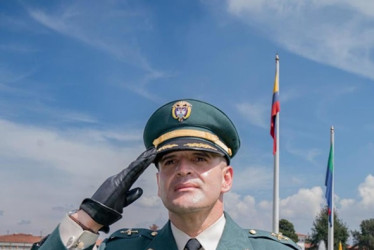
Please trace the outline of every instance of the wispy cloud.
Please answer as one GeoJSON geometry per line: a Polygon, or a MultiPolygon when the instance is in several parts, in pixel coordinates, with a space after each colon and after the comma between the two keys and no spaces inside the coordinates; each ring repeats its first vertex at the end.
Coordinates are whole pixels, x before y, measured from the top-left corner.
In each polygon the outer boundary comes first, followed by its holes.
{"type": "Polygon", "coordinates": [[[147,90],[147,85],[153,81],[162,78],[171,76],[169,74],[154,68],[142,51],[138,43],[137,32],[141,31],[146,32],[149,28],[149,22],[144,21],[148,18],[146,12],[135,12],[131,13],[123,11],[115,11],[115,6],[107,5],[103,5],[98,8],[92,8],[84,4],[74,4],[56,13],[48,13],[39,9],[28,9],[29,14],[35,21],[48,28],[60,34],[71,38],[81,42],[95,49],[105,53],[114,59],[119,61],[136,67],[145,73],[136,80],[132,80],[131,83],[119,83],[135,93],[143,97],[154,101],[159,99],[155,95],[147,90]],[[111,32],[109,36],[105,35],[109,26],[111,32]],[[108,8],[105,11],[101,8],[108,8]],[[100,17],[100,21],[96,20],[100,17]]]}
{"type": "Polygon", "coordinates": [[[24,219],[20,221],[16,224],[21,225],[27,225],[31,224],[31,221],[30,220],[26,220],[24,219]]]}
{"type": "Polygon", "coordinates": [[[37,49],[34,48],[28,45],[22,44],[0,44],[0,50],[6,51],[8,52],[10,51],[18,53],[32,53],[37,52],[37,49]]]}
{"type": "Polygon", "coordinates": [[[137,84],[120,83],[121,86],[123,86],[133,92],[147,99],[151,100],[155,102],[160,102],[160,98],[156,95],[147,89],[147,85],[152,81],[164,78],[168,78],[172,76],[172,75],[167,73],[155,70],[151,70],[140,79],[137,84]]]}
{"type": "Polygon", "coordinates": [[[273,176],[269,175],[269,172],[267,168],[263,166],[258,166],[260,167],[248,167],[242,168],[242,170],[237,169],[234,176],[235,180],[233,188],[238,191],[243,190],[247,190],[270,189],[272,182],[272,177],[273,176]],[[249,178],[252,181],[248,181],[249,178]]]}
{"type": "Polygon", "coordinates": [[[261,32],[271,40],[289,50],[304,57],[373,79],[374,79],[374,60],[372,56],[372,52],[374,48],[374,29],[372,24],[374,20],[374,16],[372,13],[373,4],[366,1],[299,1],[295,0],[279,1],[258,1],[228,0],[228,12],[238,17],[242,20],[255,28],[257,24],[261,24],[261,32]]]}
{"type": "Polygon", "coordinates": [[[287,152],[288,152],[301,158],[307,161],[316,165],[319,165],[319,161],[317,159],[322,153],[323,152],[319,149],[317,148],[309,148],[309,149],[297,147],[292,146],[290,140],[287,140],[285,145],[286,147],[287,152]]]}
{"type": "MultiPolygon", "coordinates": [[[[80,41],[96,49],[103,51],[119,60],[136,66],[148,71],[153,71],[153,70],[144,56],[140,52],[136,45],[137,44],[128,44],[125,40],[118,41],[112,38],[111,40],[101,36],[100,32],[96,32],[92,27],[86,27],[87,23],[82,23],[80,19],[81,15],[77,16],[75,12],[85,11],[83,10],[77,10],[70,8],[59,14],[52,15],[40,10],[30,8],[29,13],[32,18],[44,26],[56,32],[80,41]]],[[[125,16],[122,22],[126,20],[125,16]]],[[[92,15],[91,18],[95,18],[92,15]]]]}
{"type": "Polygon", "coordinates": [[[270,107],[267,105],[259,103],[241,103],[236,105],[236,107],[238,111],[241,115],[243,117],[251,123],[252,125],[263,128],[267,128],[270,114],[270,107]]]}

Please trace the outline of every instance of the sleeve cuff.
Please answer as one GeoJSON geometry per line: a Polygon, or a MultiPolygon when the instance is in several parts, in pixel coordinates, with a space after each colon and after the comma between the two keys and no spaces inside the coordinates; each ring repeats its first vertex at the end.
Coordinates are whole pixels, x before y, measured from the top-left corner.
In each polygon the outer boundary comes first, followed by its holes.
{"type": "Polygon", "coordinates": [[[99,235],[83,229],[67,215],[66,216],[61,223],[60,222],[59,229],[60,237],[62,242],[66,248],[71,249],[82,249],[86,248],[95,244],[97,239],[98,239],[99,235]]]}

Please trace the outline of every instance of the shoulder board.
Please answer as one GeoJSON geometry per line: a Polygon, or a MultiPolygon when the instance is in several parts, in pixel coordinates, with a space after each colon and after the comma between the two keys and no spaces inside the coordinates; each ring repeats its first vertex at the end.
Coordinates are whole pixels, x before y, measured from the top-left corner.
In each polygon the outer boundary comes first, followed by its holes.
{"type": "Polygon", "coordinates": [[[300,248],[295,242],[286,236],[283,236],[282,233],[274,233],[266,231],[254,229],[248,229],[250,230],[246,230],[249,238],[256,239],[265,239],[273,241],[278,242],[292,249],[296,249],[299,250],[300,248]]]}

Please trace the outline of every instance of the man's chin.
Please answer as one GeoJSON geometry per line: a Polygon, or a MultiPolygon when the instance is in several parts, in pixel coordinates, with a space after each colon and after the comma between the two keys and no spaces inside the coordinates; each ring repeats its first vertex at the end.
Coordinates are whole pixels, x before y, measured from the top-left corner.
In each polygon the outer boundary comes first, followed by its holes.
{"type": "Polygon", "coordinates": [[[192,199],[176,199],[174,200],[168,201],[168,204],[165,204],[165,205],[169,210],[181,212],[188,212],[197,211],[202,207],[199,201],[200,200],[192,199]]]}

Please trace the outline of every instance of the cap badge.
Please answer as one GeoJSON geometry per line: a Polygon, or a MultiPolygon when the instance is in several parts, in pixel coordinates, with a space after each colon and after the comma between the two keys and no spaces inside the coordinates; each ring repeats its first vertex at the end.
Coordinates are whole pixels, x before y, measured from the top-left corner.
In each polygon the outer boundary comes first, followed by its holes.
{"type": "Polygon", "coordinates": [[[179,122],[183,122],[183,120],[185,120],[189,117],[191,113],[192,105],[189,103],[185,101],[179,101],[172,106],[172,114],[173,118],[178,120],[179,122]]]}

